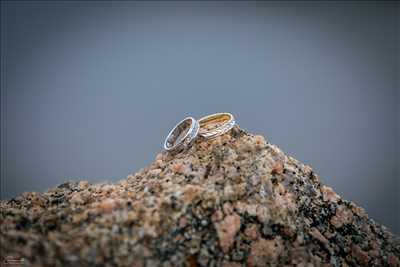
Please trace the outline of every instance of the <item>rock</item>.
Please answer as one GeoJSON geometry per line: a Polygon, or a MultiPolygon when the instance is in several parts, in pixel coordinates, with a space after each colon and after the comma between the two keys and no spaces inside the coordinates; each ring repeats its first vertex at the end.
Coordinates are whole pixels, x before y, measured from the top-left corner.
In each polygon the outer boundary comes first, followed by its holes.
{"type": "Polygon", "coordinates": [[[84,201],[80,193],[74,193],[71,198],[70,201],[73,204],[80,205],[84,203],[84,201]]]}
{"type": "Polygon", "coordinates": [[[322,186],[321,189],[323,196],[323,200],[327,202],[337,202],[337,201],[339,198],[339,196],[335,193],[331,187],[326,186],[322,186]]]}
{"type": "Polygon", "coordinates": [[[322,243],[322,244],[326,245],[330,242],[325,238],[326,237],[322,235],[319,230],[313,227],[314,228],[311,228],[310,234],[316,239],[322,243]]]}
{"type": "Polygon", "coordinates": [[[241,264],[236,262],[232,262],[224,261],[222,265],[222,267],[239,267],[243,266],[241,264]]]}
{"type": "Polygon", "coordinates": [[[280,237],[270,240],[261,239],[253,243],[251,247],[250,254],[247,261],[248,266],[264,266],[270,262],[277,262],[278,259],[283,251],[284,248],[280,237]]]}
{"type": "Polygon", "coordinates": [[[0,260],[24,259],[24,264],[29,266],[246,266],[399,266],[400,250],[400,239],[388,231],[385,227],[374,222],[361,207],[343,199],[331,188],[322,184],[319,177],[312,168],[287,155],[276,146],[268,143],[264,137],[247,133],[237,126],[227,133],[212,140],[197,139],[189,149],[174,154],[163,152],[158,154],[152,164],[116,183],[91,184],[87,182],[67,182],[44,193],[26,193],[7,201],[0,201],[0,260]]]}
{"type": "Polygon", "coordinates": [[[237,214],[233,214],[226,217],[225,218],[222,222],[216,224],[216,227],[219,239],[220,245],[222,249],[225,253],[227,253],[233,244],[237,232],[240,228],[240,218],[237,214]]]}
{"type": "Polygon", "coordinates": [[[101,212],[109,213],[110,212],[114,209],[116,205],[116,201],[113,199],[108,198],[103,200],[99,203],[98,208],[101,212]]]}
{"type": "Polygon", "coordinates": [[[392,254],[391,253],[388,257],[388,262],[390,267],[398,267],[400,266],[400,262],[398,258],[392,254]]]}
{"type": "Polygon", "coordinates": [[[258,235],[257,225],[255,224],[250,224],[246,227],[245,232],[245,234],[248,238],[252,240],[256,240],[257,239],[259,234],[258,235]]]}
{"type": "Polygon", "coordinates": [[[346,224],[351,223],[351,222],[353,218],[353,213],[345,207],[342,206],[338,208],[335,215],[330,219],[331,224],[336,228],[340,228],[343,224],[346,224]]]}
{"type": "Polygon", "coordinates": [[[368,261],[369,263],[370,258],[367,252],[363,251],[360,247],[354,244],[352,244],[351,247],[351,251],[352,255],[358,262],[360,264],[363,266],[368,266],[368,261]]]}

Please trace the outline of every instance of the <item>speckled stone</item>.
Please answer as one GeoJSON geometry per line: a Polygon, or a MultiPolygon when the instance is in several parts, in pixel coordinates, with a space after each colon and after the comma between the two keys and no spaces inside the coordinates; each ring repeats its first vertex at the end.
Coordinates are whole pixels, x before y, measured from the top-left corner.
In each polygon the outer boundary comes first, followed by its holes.
{"type": "Polygon", "coordinates": [[[287,155],[276,146],[267,142],[263,136],[249,134],[236,126],[230,132],[211,140],[197,139],[189,149],[174,154],[165,152],[159,153],[152,164],[116,183],[91,184],[87,182],[67,182],[44,193],[31,192],[0,203],[0,255],[7,260],[23,259],[26,266],[133,266],[137,267],[156,266],[233,266],[399,266],[400,250],[400,240],[384,227],[371,220],[362,208],[341,198],[333,189],[322,184],[319,177],[312,168],[287,155]]]}
{"type": "Polygon", "coordinates": [[[223,221],[216,224],[216,228],[218,235],[220,246],[222,249],[224,253],[230,252],[229,251],[233,244],[235,240],[235,237],[237,232],[240,228],[240,218],[237,214],[233,214],[226,217],[223,221]]]}

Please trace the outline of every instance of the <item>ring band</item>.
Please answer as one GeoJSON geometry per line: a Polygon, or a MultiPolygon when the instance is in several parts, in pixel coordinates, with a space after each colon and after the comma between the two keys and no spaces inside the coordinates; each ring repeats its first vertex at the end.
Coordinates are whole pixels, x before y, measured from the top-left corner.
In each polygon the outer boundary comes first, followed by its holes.
{"type": "Polygon", "coordinates": [[[213,138],[217,136],[221,135],[227,132],[231,129],[232,129],[235,124],[234,116],[232,114],[228,113],[217,113],[215,114],[209,115],[202,118],[198,120],[200,126],[199,135],[206,138],[213,138]]]}
{"type": "Polygon", "coordinates": [[[165,140],[164,145],[164,150],[171,151],[179,148],[186,147],[196,138],[199,131],[199,125],[198,121],[191,117],[187,117],[178,123],[169,133],[165,140]]]}

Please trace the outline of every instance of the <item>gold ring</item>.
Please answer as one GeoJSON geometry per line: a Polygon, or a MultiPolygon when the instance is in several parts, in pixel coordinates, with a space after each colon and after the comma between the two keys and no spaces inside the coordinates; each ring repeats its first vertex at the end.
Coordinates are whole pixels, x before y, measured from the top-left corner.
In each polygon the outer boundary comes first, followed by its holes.
{"type": "Polygon", "coordinates": [[[228,113],[218,113],[210,115],[203,117],[198,120],[200,126],[199,135],[208,139],[211,138],[221,135],[227,132],[231,129],[232,129],[235,124],[234,116],[232,114],[228,113]]]}

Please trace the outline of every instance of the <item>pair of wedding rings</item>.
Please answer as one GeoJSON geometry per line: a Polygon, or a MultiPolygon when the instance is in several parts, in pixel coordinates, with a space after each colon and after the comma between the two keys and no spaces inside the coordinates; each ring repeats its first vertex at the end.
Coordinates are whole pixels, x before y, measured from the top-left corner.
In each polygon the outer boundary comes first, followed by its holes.
{"type": "Polygon", "coordinates": [[[197,137],[199,135],[204,138],[209,139],[223,134],[229,131],[235,125],[235,121],[233,115],[229,113],[218,113],[209,115],[197,120],[192,117],[188,117],[179,122],[170,132],[166,138],[164,144],[164,150],[171,151],[186,148],[192,144],[192,143],[197,137]]]}

